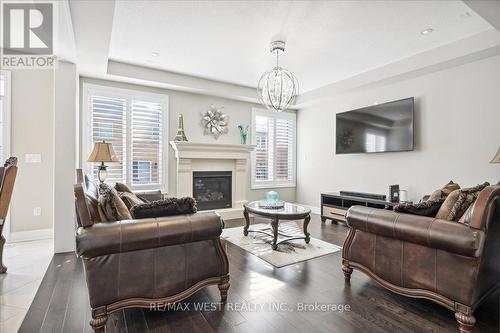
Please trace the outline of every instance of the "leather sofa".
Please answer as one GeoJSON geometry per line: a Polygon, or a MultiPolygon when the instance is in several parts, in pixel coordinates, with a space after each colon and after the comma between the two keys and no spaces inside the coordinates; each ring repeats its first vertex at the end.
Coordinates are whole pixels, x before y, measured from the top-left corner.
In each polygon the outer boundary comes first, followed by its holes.
{"type": "Polygon", "coordinates": [[[364,272],[385,288],[405,296],[429,299],[454,311],[461,333],[472,332],[475,322],[473,313],[487,296],[496,291],[499,285],[500,247],[500,184],[486,188],[480,193],[471,211],[466,217],[464,224],[456,222],[394,212],[387,210],[356,206],[350,208],[346,215],[347,223],[351,228],[345,241],[342,254],[343,271],[346,283],[350,283],[350,277],[354,269],[364,272]]]}
{"type": "Polygon", "coordinates": [[[90,324],[95,332],[105,332],[106,322],[109,314],[123,308],[134,307],[152,308],[181,301],[207,285],[218,285],[221,296],[221,302],[226,302],[229,285],[228,260],[219,238],[222,231],[222,219],[215,213],[201,213],[140,220],[126,220],[102,223],[98,222],[97,205],[98,191],[95,181],[88,175],[84,175],[81,170],[77,170],[77,183],[74,187],[77,218],[76,245],[77,254],[83,259],[84,268],[90,301],[92,318],[90,324]]]}

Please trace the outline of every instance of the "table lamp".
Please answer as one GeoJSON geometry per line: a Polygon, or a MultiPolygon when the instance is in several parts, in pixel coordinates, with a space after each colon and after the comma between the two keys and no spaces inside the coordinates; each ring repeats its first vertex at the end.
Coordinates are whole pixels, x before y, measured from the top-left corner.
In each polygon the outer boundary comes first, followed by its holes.
{"type": "Polygon", "coordinates": [[[499,147],[497,152],[496,154],[490,162],[491,163],[500,163],[500,147],[499,147]]]}
{"type": "Polygon", "coordinates": [[[101,164],[98,170],[98,180],[102,183],[106,180],[107,176],[107,167],[103,162],[117,162],[119,161],[114,151],[112,144],[104,141],[100,142],[96,142],[90,155],[87,161],[90,162],[100,162],[101,164]]]}

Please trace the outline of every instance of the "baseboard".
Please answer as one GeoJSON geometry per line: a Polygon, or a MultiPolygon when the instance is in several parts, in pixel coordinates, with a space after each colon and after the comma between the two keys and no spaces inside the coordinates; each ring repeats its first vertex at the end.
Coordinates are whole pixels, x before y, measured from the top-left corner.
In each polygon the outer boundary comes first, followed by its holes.
{"type": "Polygon", "coordinates": [[[311,210],[311,213],[316,214],[321,214],[321,209],[320,207],[312,206],[298,203],[296,204],[302,206],[311,210]]]}
{"type": "Polygon", "coordinates": [[[9,243],[17,242],[30,241],[46,239],[51,239],[55,236],[54,235],[53,229],[49,228],[51,229],[42,229],[26,231],[18,232],[11,232],[10,237],[9,243]]]}

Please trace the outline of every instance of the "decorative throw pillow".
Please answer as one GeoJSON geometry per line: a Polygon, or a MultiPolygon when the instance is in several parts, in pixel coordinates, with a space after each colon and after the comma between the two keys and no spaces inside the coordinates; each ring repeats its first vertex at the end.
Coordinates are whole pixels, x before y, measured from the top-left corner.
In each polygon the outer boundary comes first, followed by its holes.
{"type": "Polygon", "coordinates": [[[475,201],[480,192],[486,187],[490,185],[489,182],[484,182],[484,183],[470,188],[466,188],[459,190],[459,194],[457,200],[452,208],[449,213],[447,220],[454,221],[458,221],[467,210],[475,201]]]}
{"type": "Polygon", "coordinates": [[[117,182],[115,185],[115,188],[117,192],[122,192],[133,193],[133,192],[126,184],[117,182]]]}
{"type": "Polygon", "coordinates": [[[432,193],[428,199],[429,200],[434,200],[442,198],[446,198],[449,194],[455,190],[460,189],[460,186],[456,183],[454,183],[451,179],[450,182],[446,184],[443,188],[436,190],[432,193]]]}
{"type": "Polygon", "coordinates": [[[403,213],[407,213],[415,215],[434,217],[437,213],[445,200],[445,198],[438,198],[440,199],[430,200],[425,201],[415,204],[404,204],[406,203],[399,204],[394,207],[394,211],[403,213]]]}
{"type": "Polygon", "coordinates": [[[115,189],[104,183],[100,183],[99,188],[98,211],[102,221],[111,222],[120,220],[131,219],[131,215],[126,205],[120,198],[117,193],[115,189]]]}
{"type": "Polygon", "coordinates": [[[447,219],[453,207],[458,199],[458,197],[460,193],[458,189],[453,191],[446,197],[446,198],[435,217],[437,219],[447,219]]]}
{"type": "Polygon", "coordinates": [[[196,202],[193,198],[189,197],[182,198],[168,198],[164,200],[159,200],[133,206],[130,211],[134,219],[138,219],[159,217],[176,215],[187,214],[192,214],[197,212],[196,202]]]}
{"type": "Polygon", "coordinates": [[[129,210],[134,206],[138,204],[147,203],[145,202],[148,202],[143,200],[133,193],[127,192],[120,192],[119,195],[120,198],[125,204],[129,210]]]}

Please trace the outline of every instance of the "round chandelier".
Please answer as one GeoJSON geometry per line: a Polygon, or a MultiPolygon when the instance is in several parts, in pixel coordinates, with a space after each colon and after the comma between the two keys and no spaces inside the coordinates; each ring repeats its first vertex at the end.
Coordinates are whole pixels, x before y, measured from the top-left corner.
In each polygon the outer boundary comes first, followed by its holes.
{"type": "Polygon", "coordinates": [[[288,108],[298,94],[298,79],[289,71],[279,66],[279,55],[285,51],[285,42],[281,41],[273,41],[270,46],[270,52],[276,55],[276,66],[272,69],[264,73],[261,77],[258,84],[258,93],[262,104],[272,111],[281,112],[288,108]]]}

